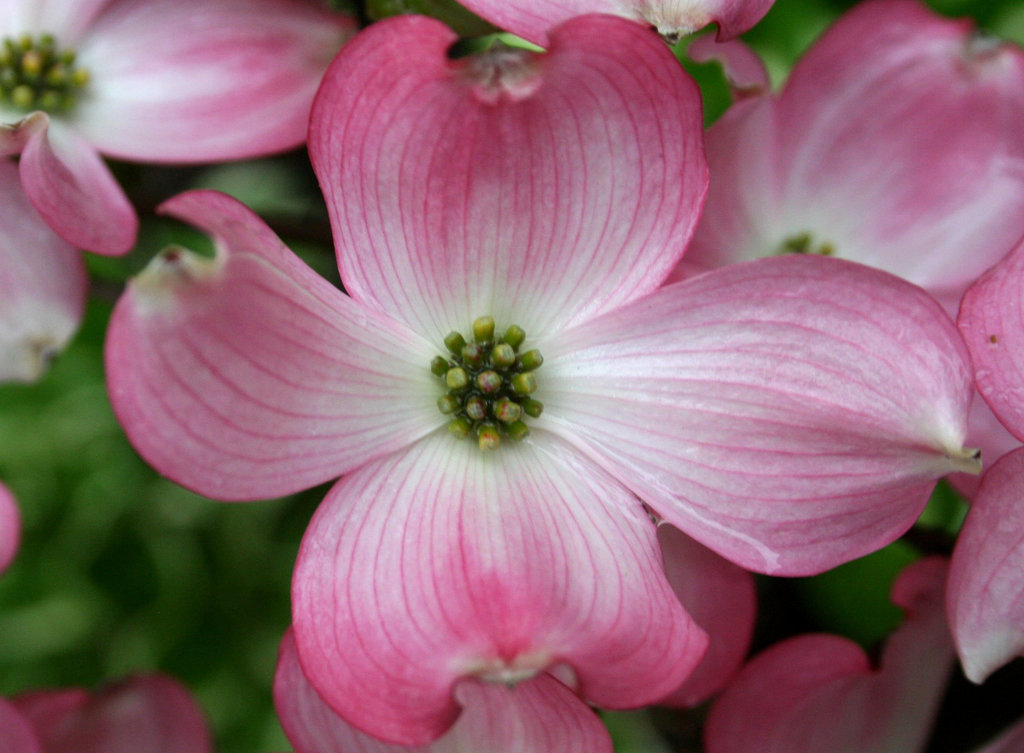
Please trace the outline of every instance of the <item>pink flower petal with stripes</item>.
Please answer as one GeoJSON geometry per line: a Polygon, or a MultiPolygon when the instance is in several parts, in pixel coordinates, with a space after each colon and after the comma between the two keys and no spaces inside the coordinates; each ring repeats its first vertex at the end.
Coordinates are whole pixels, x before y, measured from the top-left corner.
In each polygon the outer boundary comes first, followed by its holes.
{"type": "Polygon", "coordinates": [[[452,689],[464,678],[510,683],[527,679],[552,667],[567,666],[584,698],[604,707],[632,707],[651,703],[679,686],[703,655],[707,638],[686,615],[664,577],[652,522],[634,498],[603,471],[546,433],[537,431],[527,440],[481,458],[476,446],[440,434],[421,441],[407,451],[376,462],[342,479],[319,508],[303,540],[293,581],[293,615],[296,639],[305,674],[326,702],[349,723],[377,737],[408,745],[424,745],[448,730],[460,710],[452,689]]]}
{"type": "Polygon", "coordinates": [[[20,513],[14,497],[4,485],[0,483],[0,572],[6,569],[14,558],[18,548],[21,532],[20,513]]]}
{"type": "Polygon", "coordinates": [[[674,525],[732,561],[755,571],[792,575],[818,572],[882,547],[909,528],[923,509],[935,480],[953,470],[980,470],[975,453],[962,447],[972,387],[969,359],[957,332],[932,298],[908,283],[868,267],[814,256],[786,256],[726,267],[665,288],[643,300],[545,340],[544,425],[589,455],[674,525]]]}
{"type": "Polygon", "coordinates": [[[350,753],[472,753],[478,751],[489,753],[612,753],[611,739],[596,714],[567,688],[549,675],[543,674],[512,687],[497,683],[465,682],[454,691],[464,710],[450,731],[433,743],[412,748],[385,742],[364,733],[344,721],[320,697],[302,672],[293,636],[290,630],[282,642],[274,685],[275,705],[286,733],[298,753],[322,753],[329,750],[350,753]]]}
{"type": "Polygon", "coordinates": [[[701,104],[698,91],[662,42],[635,25],[612,17],[577,18],[554,31],[549,53],[541,54],[499,46],[479,55],[451,61],[445,53],[456,38],[444,25],[426,18],[401,17],[375,24],[352,42],[330,67],[314,106],[310,131],[310,154],[327,201],[344,285],[353,297],[406,322],[434,342],[483,314],[521,325],[528,333],[548,331],[603,313],[654,290],[678,260],[694,226],[706,188],[706,169],[701,144],[701,104]]]}
{"type": "Polygon", "coordinates": [[[953,652],[942,608],[946,562],[938,558],[915,562],[897,578],[891,598],[908,613],[904,624],[887,639],[878,667],[873,667],[861,647],[843,637],[823,634],[804,635],[774,645],[748,664],[712,707],[705,730],[706,753],[916,753],[924,749],[953,665],[953,652]]]}
{"type": "Polygon", "coordinates": [[[27,718],[11,703],[0,697],[0,751],[7,753],[43,753],[43,749],[40,744],[33,727],[27,718]]]}
{"type": "Polygon", "coordinates": [[[434,352],[407,329],[355,303],[300,262],[254,214],[229,197],[211,192],[193,192],[168,201],[162,210],[210,233],[217,240],[217,256],[211,260],[177,248],[168,249],[131,283],[112,315],[106,346],[108,386],[114,410],[137,450],[158,469],[180,483],[206,495],[225,500],[251,499],[290,493],[339,476],[380,455],[399,449],[444,424],[435,404],[439,391],[428,368],[434,352]]]}

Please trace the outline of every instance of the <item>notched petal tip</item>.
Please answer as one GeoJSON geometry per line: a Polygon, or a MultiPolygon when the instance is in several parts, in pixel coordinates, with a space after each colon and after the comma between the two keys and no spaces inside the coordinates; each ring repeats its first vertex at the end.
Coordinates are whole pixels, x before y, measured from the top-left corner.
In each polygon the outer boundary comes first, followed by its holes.
{"type": "Polygon", "coordinates": [[[177,245],[165,247],[129,284],[137,302],[147,311],[165,310],[184,289],[209,281],[217,276],[224,266],[221,258],[204,256],[183,247],[177,245]]]}
{"type": "Polygon", "coordinates": [[[542,76],[537,62],[538,54],[535,50],[511,46],[499,40],[485,51],[454,61],[452,65],[458,73],[470,86],[480,101],[491,104],[504,100],[515,102],[527,99],[538,91],[542,83],[542,76]]]}

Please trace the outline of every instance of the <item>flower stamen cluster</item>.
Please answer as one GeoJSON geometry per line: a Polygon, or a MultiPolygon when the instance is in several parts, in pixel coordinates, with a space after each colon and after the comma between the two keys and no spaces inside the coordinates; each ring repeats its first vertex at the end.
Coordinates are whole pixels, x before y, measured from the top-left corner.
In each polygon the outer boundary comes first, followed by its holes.
{"type": "Polygon", "coordinates": [[[73,107],[79,92],[91,80],[88,70],[75,67],[76,53],[71,49],[59,49],[52,34],[41,34],[37,38],[27,34],[17,38],[4,37],[0,53],[0,103],[27,112],[42,110],[49,112],[67,111],[73,107]]]}
{"type": "Polygon", "coordinates": [[[485,316],[474,320],[472,340],[468,341],[460,332],[452,331],[443,340],[450,356],[437,356],[431,363],[431,371],[444,381],[447,391],[437,402],[440,412],[450,416],[449,430],[456,438],[465,438],[474,434],[482,451],[498,448],[503,436],[518,441],[529,435],[529,428],[523,420],[526,416],[539,417],[544,405],[531,397],[537,386],[535,372],[543,363],[543,356],[535,349],[520,353],[520,348],[526,337],[524,330],[516,325],[509,326],[499,340],[495,340],[495,323],[493,317],[485,316]]]}
{"type": "Polygon", "coordinates": [[[833,256],[835,253],[835,247],[830,241],[824,241],[816,243],[813,235],[807,231],[787,238],[781,243],[778,252],[780,254],[812,254],[824,256],[833,256]]]}

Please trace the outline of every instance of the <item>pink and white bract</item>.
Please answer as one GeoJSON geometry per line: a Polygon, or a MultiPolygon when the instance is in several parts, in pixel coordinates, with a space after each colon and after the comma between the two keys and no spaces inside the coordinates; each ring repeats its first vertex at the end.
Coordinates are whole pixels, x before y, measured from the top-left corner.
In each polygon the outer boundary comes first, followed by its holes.
{"type": "Polygon", "coordinates": [[[357,730],[340,718],[318,695],[302,672],[293,636],[290,630],[282,642],[274,685],[275,704],[283,727],[297,753],[322,753],[327,750],[348,753],[469,753],[474,750],[489,753],[612,753],[611,739],[596,714],[567,688],[549,675],[543,674],[512,687],[469,680],[459,686],[455,692],[465,710],[451,730],[432,744],[412,748],[383,742],[357,730]]]}
{"type": "Polygon", "coordinates": [[[542,46],[548,46],[548,33],[551,28],[575,16],[596,13],[617,15],[654,27],[660,34],[673,41],[713,23],[718,24],[720,38],[731,38],[753,27],[769,10],[775,0],[462,0],[461,4],[500,27],[542,46]]]}
{"type": "Polygon", "coordinates": [[[355,28],[351,19],[319,10],[307,0],[101,0],[0,0],[0,70],[11,71],[16,85],[8,96],[0,92],[0,155],[21,154],[20,175],[33,205],[56,232],[77,248],[108,254],[125,253],[134,243],[138,221],[135,212],[99,155],[144,162],[204,162],[252,157],[301,145],[312,98],[326,65],[355,28]],[[22,70],[37,70],[52,86],[21,81],[22,70]]]}
{"type": "Polygon", "coordinates": [[[81,255],[59,237],[44,223],[30,203],[20,184],[17,168],[12,162],[0,159],[0,381],[32,382],[42,376],[51,358],[62,349],[77,329],[83,314],[87,284],[85,269],[81,255]]]}
{"type": "Polygon", "coordinates": [[[817,634],[800,636],[772,646],[748,664],[712,707],[705,731],[707,753],[917,753],[926,744],[955,659],[942,605],[947,562],[936,558],[916,562],[903,571],[892,588],[892,601],[907,611],[906,622],[887,640],[878,666],[873,668],[863,650],[855,643],[839,636],[817,634]]]}
{"type": "MultiPolygon", "coordinates": [[[[606,15],[575,19],[552,32],[547,54],[500,48],[453,62],[446,54],[454,35],[429,19],[405,17],[374,25],[346,46],[326,75],[311,116],[310,151],[330,212],[345,296],[301,264],[257,218],[228,197],[201,191],[171,199],[164,210],[213,234],[218,252],[212,261],[172,248],[134,281],[114,312],[106,346],[109,387],[115,411],[136,448],[157,469],[196,491],[231,501],[284,494],[342,475],[315,515],[302,545],[293,582],[295,638],[305,674],[324,701],[350,724],[377,737],[406,745],[426,745],[452,726],[460,710],[452,690],[467,677],[513,683],[550,670],[595,704],[617,708],[648,704],[676,689],[701,658],[707,640],[684,612],[665,579],[652,520],[644,506],[719,553],[750,569],[793,574],[819,571],[886,544],[912,525],[938,476],[978,464],[962,443],[972,384],[967,354],[954,326],[924,292],[885,273],[833,259],[785,257],[732,267],[662,288],[696,222],[705,187],[699,94],[662,42],[638,25],[606,15]],[[452,358],[469,365],[473,350],[445,345],[472,325],[485,341],[516,325],[526,333],[519,365],[543,353],[533,396],[546,406],[521,442],[505,436],[492,452],[450,434],[469,420],[442,415],[452,358]]],[[[480,420],[480,445],[494,446],[496,421],[480,420]]]]}

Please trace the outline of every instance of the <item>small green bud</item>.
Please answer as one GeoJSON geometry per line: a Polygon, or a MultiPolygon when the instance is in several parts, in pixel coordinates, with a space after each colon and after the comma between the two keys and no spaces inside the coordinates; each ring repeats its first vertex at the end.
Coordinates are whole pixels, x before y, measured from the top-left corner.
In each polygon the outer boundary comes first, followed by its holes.
{"type": "Polygon", "coordinates": [[[447,394],[438,398],[437,404],[441,413],[447,415],[456,412],[460,406],[460,401],[453,395],[447,394]]]}
{"type": "Polygon", "coordinates": [[[445,358],[438,356],[431,361],[431,372],[436,376],[443,377],[451,366],[445,358]]]}
{"type": "Polygon", "coordinates": [[[489,342],[493,339],[495,324],[493,317],[487,316],[477,318],[473,323],[473,332],[474,340],[478,343],[484,343],[489,342]]]}
{"type": "Polygon", "coordinates": [[[34,94],[32,88],[27,85],[23,84],[15,87],[11,93],[11,101],[14,106],[20,109],[31,109],[34,103],[34,94]]]}
{"type": "Polygon", "coordinates": [[[462,359],[467,365],[476,366],[482,364],[483,360],[483,353],[479,345],[475,343],[468,343],[462,347],[461,352],[462,359]]]}
{"type": "Polygon", "coordinates": [[[502,385],[502,378],[496,371],[488,370],[479,373],[477,376],[477,386],[486,394],[491,394],[499,390],[502,385]]]}
{"type": "Polygon", "coordinates": [[[444,339],[444,343],[450,352],[456,355],[460,354],[461,350],[466,343],[464,337],[458,332],[452,330],[444,339]]]}
{"type": "Polygon", "coordinates": [[[491,363],[496,367],[502,369],[506,369],[515,364],[516,354],[514,348],[507,343],[502,342],[495,345],[491,354],[491,363]]]}
{"type": "Polygon", "coordinates": [[[497,427],[493,424],[484,424],[478,430],[478,445],[481,450],[492,450],[497,448],[500,443],[500,433],[497,427]]]}
{"type": "Polygon", "coordinates": [[[523,395],[528,395],[535,391],[537,386],[536,378],[532,372],[525,372],[516,375],[512,380],[513,391],[518,394],[523,395]]]}
{"type": "Polygon", "coordinates": [[[448,370],[445,375],[445,382],[450,389],[457,390],[464,389],[469,383],[469,378],[467,372],[460,367],[455,367],[448,370]]]}
{"type": "Polygon", "coordinates": [[[474,421],[480,421],[486,418],[487,412],[487,402],[478,395],[469,399],[466,403],[465,411],[467,416],[474,421]]]}
{"type": "Polygon", "coordinates": [[[461,439],[467,438],[472,429],[471,423],[464,418],[460,417],[452,420],[448,425],[449,432],[455,437],[461,439]]]}
{"type": "Polygon", "coordinates": [[[519,359],[524,370],[528,371],[532,371],[540,367],[543,363],[543,357],[538,349],[533,349],[521,355],[519,359]]]}
{"type": "Polygon", "coordinates": [[[515,441],[519,441],[529,435],[529,427],[522,421],[516,421],[506,426],[506,434],[515,441]]]}
{"type": "Polygon", "coordinates": [[[526,400],[522,404],[522,410],[528,415],[534,418],[539,417],[543,411],[543,403],[537,400],[531,398],[526,400]]]}
{"type": "Polygon", "coordinates": [[[503,423],[508,424],[519,420],[522,410],[519,404],[507,398],[503,398],[496,403],[494,407],[494,414],[497,419],[503,423]]]}
{"type": "Polygon", "coordinates": [[[511,346],[515,350],[519,350],[518,349],[525,339],[526,335],[525,331],[517,325],[510,325],[507,329],[503,337],[503,341],[511,346]]]}

